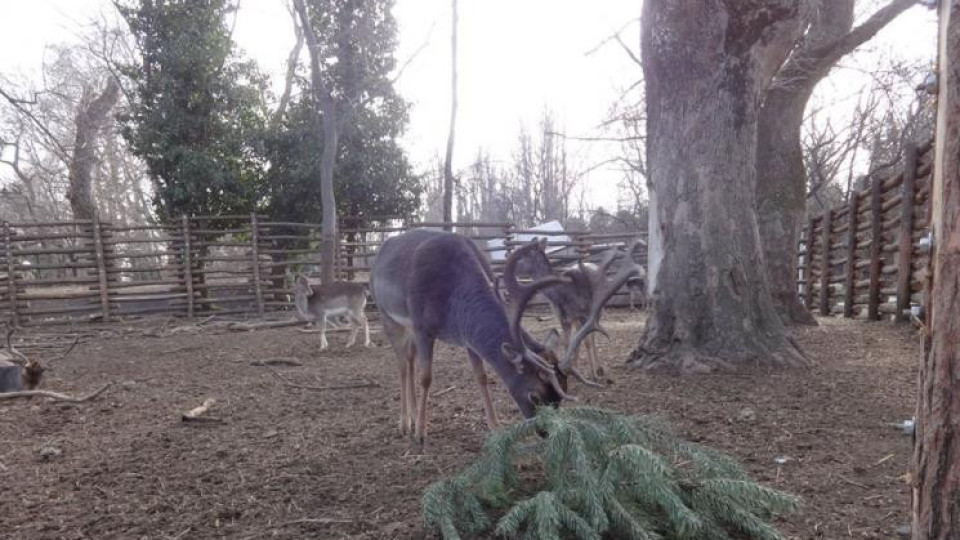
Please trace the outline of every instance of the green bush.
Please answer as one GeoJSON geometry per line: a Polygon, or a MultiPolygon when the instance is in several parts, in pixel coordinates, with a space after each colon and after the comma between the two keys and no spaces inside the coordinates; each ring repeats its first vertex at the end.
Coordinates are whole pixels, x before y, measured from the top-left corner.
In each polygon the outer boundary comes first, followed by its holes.
{"type": "Polygon", "coordinates": [[[557,409],[544,408],[533,418],[491,433],[478,460],[456,476],[439,480],[426,490],[421,503],[426,527],[439,530],[446,540],[483,533],[527,540],[626,538],[631,539],[783,539],[767,521],[775,514],[794,511],[800,503],[796,497],[762,486],[750,480],[738,464],[720,452],[680,440],[653,417],[629,417],[597,408],[576,407],[557,409]]]}

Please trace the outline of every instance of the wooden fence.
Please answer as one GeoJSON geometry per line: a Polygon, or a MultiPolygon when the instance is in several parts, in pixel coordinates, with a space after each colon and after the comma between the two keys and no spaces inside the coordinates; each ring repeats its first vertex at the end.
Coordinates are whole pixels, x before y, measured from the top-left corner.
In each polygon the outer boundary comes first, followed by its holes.
{"type": "MultiPolygon", "coordinates": [[[[119,225],[96,220],[43,223],[0,223],[0,321],[27,326],[157,315],[196,317],[213,315],[255,317],[292,308],[292,279],[295,274],[319,275],[320,225],[269,221],[262,215],[183,218],[173,223],[153,225],[119,225]]],[[[547,236],[551,261],[558,265],[593,259],[610,246],[627,244],[644,233],[594,234],[587,232],[549,232],[519,229],[508,223],[468,223],[454,223],[455,230],[472,238],[491,257],[495,270],[500,271],[506,255],[528,235],[547,236]]],[[[336,267],[339,280],[367,281],[373,259],[384,240],[411,227],[442,227],[442,223],[404,223],[400,220],[380,219],[377,226],[355,226],[356,221],[346,217],[339,232],[336,267]]],[[[643,248],[633,255],[637,262],[646,262],[643,248]]]]}
{"type": "Polygon", "coordinates": [[[879,320],[882,315],[893,315],[899,320],[906,318],[904,313],[914,304],[920,304],[919,294],[922,290],[922,276],[929,262],[919,242],[927,233],[930,216],[930,194],[933,156],[932,143],[919,146],[910,145],[906,148],[903,169],[894,176],[873,178],[869,187],[852,193],[847,204],[809,218],[801,236],[798,287],[801,297],[809,309],[817,309],[821,315],[842,314],[846,317],[864,316],[871,320],[879,320]]]}

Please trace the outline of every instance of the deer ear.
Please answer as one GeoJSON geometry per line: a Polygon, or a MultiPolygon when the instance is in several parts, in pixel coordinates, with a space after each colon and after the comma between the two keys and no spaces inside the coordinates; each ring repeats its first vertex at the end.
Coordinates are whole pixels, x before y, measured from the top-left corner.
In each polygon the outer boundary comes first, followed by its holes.
{"type": "Polygon", "coordinates": [[[295,288],[301,289],[305,292],[307,297],[313,296],[313,290],[306,276],[301,274],[297,276],[295,288]]]}

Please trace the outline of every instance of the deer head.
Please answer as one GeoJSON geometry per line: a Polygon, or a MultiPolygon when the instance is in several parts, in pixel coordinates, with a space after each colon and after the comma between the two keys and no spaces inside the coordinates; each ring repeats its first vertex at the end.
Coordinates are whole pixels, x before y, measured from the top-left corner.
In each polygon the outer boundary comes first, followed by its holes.
{"type": "MultiPolygon", "coordinates": [[[[15,332],[15,328],[10,327],[6,334],[6,348],[10,356],[9,361],[20,366],[21,370],[21,381],[23,389],[28,390],[32,390],[38,387],[41,382],[46,369],[38,360],[30,358],[15,348],[12,343],[12,337],[15,332]]],[[[78,343],[78,338],[75,338],[69,348],[62,354],[48,361],[49,362],[60,360],[68,355],[78,343]]]]}

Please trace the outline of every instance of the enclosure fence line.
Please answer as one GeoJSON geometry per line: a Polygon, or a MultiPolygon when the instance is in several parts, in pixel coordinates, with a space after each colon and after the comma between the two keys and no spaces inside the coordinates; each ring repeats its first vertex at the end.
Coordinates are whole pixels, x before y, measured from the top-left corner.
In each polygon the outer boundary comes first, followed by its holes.
{"type": "Polygon", "coordinates": [[[821,315],[841,314],[845,317],[865,316],[868,320],[878,320],[884,315],[893,315],[896,320],[905,320],[912,305],[922,305],[920,295],[929,258],[921,240],[927,233],[930,223],[930,192],[932,181],[933,141],[918,146],[909,144],[905,149],[903,169],[888,177],[873,177],[868,188],[850,193],[847,203],[809,218],[801,234],[798,289],[807,309],[816,307],[821,315]]]}
{"type": "MultiPolygon", "coordinates": [[[[25,223],[0,222],[0,323],[27,326],[113,320],[154,315],[194,318],[212,316],[257,317],[292,309],[293,279],[296,274],[319,275],[321,235],[320,224],[271,221],[264,215],[187,216],[160,224],[122,224],[100,219],[25,223]]],[[[557,266],[598,259],[600,253],[614,246],[624,246],[645,235],[643,231],[597,234],[586,231],[546,231],[518,228],[512,223],[452,222],[454,230],[473,239],[490,256],[495,272],[501,272],[507,254],[532,236],[547,238],[550,261],[557,266]]],[[[415,227],[443,228],[444,223],[416,223],[390,217],[365,218],[343,217],[338,233],[335,266],[338,280],[366,281],[378,249],[388,236],[415,227]]],[[[645,244],[633,254],[635,261],[644,265],[646,258],[645,244]]]]}

